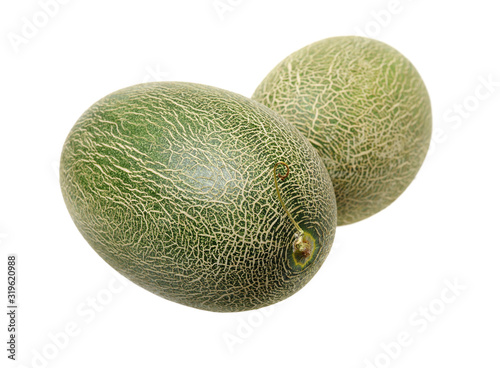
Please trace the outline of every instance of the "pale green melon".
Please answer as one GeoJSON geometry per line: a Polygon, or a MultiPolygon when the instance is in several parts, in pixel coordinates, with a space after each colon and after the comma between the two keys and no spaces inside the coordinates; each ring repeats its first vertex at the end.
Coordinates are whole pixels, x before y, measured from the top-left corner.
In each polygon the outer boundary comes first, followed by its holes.
{"type": "Polygon", "coordinates": [[[334,185],[337,201],[339,225],[349,224],[367,218],[388,206],[406,189],[416,175],[425,157],[429,146],[432,128],[431,107],[429,96],[421,77],[410,61],[395,49],[377,40],[351,36],[330,38],[312,44],[290,55],[274,68],[255,91],[253,98],[277,112],[300,130],[318,151],[326,166],[334,185]]]}
{"type": "Polygon", "coordinates": [[[89,108],[75,124],[65,142],[61,158],[60,183],[66,205],[79,231],[102,258],[130,280],[161,297],[196,308],[223,312],[248,310],[272,304],[290,296],[307,283],[319,269],[332,246],[336,223],[336,207],[333,187],[325,167],[316,151],[296,129],[273,111],[243,96],[213,87],[186,83],[162,82],[137,85],[112,93],[89,108]]]}

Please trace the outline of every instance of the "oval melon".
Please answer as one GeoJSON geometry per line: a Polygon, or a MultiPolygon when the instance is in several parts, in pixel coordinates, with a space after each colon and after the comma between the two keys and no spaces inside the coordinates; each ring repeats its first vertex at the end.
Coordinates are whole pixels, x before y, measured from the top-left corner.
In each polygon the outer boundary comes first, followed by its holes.
{"type": "Polygon", "coordinates": [[[61,158],[60,183],[66,205],[78,229],[93,248],[106,262],[135,283],[164,298],[193,307],[212,311],[227,312],[248,310],[272,304],[292,295],[309,281],[318,270],[331,248],[336,226],[336,208],[333,187],[325,167],[316,151],[296,129],[270,109],[240,95],[212,87],[187,83],[159,82],[132,86],[108,95],[89,108],[75,124],[65,142],[61,158]]]}
{"type": "Polygon", "coordinates": [[[253,98],[274,110],[299,129],[319,152],[328,170],[334,185],[337,202],[339,225],[354,223],[375,214],[389,205],[406,189],[416,175],[424,159],[429,146],[432,127],[431,104],[424,82],[415,68],[406,57],[390,46],[376,40],[352,36],[330,38],[312,44],[288,56],[271,71],[255,91],[253,98]]]}

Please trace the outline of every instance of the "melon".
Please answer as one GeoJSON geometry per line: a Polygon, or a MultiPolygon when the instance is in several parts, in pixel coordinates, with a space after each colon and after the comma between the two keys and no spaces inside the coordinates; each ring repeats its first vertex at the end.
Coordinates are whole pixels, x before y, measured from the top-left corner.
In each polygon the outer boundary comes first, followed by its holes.
{"type": "Polygon", "coordinates": [[[298,130],[270,109],[246,97],[218,88],[196,84],[175,82],[157,82],[137,85],[114,92],[95,103],[81,116],[71,130],[63,146],[60,169],[60,184],[65,203],[76,226],[86,240],[107,263],[134,283],[163,298],[195,308],[219,312],[235,312],[263,307],[285,299],[299,290],[314,276],[324,261],[333,243],[336,225],[336,206],[334,190],[327,171],[317,152],[298,130]]]}
{"type": "Polygon", "coordinates": [[[408,59],[389,45],[375,40],[362,37],[348,36],[330,38],[311,44],[288,56],[271,71],[257,88],[252,98],[277,112],[298,129],[318,151],[326,166],[334,186],[337,201],[338,225],[350,224],[367,218],[385,208],[401,195],[415,177],[423,162],[429,147],[432,127],[431,105],[427,90],[420,75],[408,59]]]}

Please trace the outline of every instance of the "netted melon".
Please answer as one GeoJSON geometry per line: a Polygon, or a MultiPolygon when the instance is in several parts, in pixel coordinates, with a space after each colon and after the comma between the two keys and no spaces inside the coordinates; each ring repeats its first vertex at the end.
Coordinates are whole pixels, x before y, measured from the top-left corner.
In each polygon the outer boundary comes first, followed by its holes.
{"type": "Polygon", "coordinates": [[[252,98],[274,110],[299,129],[318,151],[327,168],[334,186],[337,200],[339,225],[350,224],[366,218],[387,207],[405,190],[415,177],[425,157],[430,143],[432,124],[430,99],[422,78],[409,60],[398,51],[384,43],[371,39],[351,36],[330,38],[312,44],[288,56],[274,68],[257,88],[252,98]]]}
{"type": "Polygon", "coordinates": [[[74,125],[63,147],[60,170],[61,189],[68,209],[78,229],[93,248],[106,262],[135,283],[164,298],[196,308],[222,312],[240,311],[263,307],[287,298],[306,284],[318,270],[332,246],[336,224],[336,207],[333,187],[325,167],[317,152],[296,129],[273,111],[250,99],[218,88],[188,83],[158,82],[129,87],[111,94],[91,106],[74,125]]]}

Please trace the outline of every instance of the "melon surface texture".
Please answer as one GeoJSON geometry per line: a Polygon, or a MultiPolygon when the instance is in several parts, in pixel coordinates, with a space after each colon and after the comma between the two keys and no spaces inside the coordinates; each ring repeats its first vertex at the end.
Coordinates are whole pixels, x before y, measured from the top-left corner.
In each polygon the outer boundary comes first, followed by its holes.
{"type": "Polygon", "coordinates": [[[189,83],[159,82],[137,85],[114,92],[91,106],[75,124],[64,143],[60,169],[60,183],[66,205],[78,229],[92,247],[106,262],[135,283],[166,299],[200,309],[222,312],[242,311],[263,307],[285,299],[303,287],[317,272],[332,246],[336,224],[336,207],[333,187],[327,171],[317,152],[298,130],[270,109],[246,97],[217,88],[189,83]]]}
{"type": "Polygon", "coordinates": [[[318,151],[326,166],[334,185],[337,203],[339,225],[350,224],[364,219],[387,207],[405,190],[415,177],[425,158],[430,142],[432,127],[431,105],[428,93],[421,77],[410,61],[395,49],[381,42],[361,37],[349,36],[329,38],[312,44],[288,56],[270,72],[256,90],[252,98],[276,111],[298,129],[318,151]]]}

